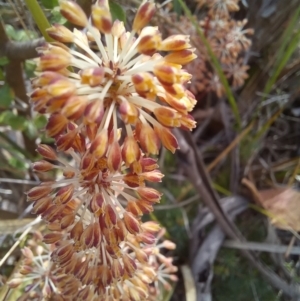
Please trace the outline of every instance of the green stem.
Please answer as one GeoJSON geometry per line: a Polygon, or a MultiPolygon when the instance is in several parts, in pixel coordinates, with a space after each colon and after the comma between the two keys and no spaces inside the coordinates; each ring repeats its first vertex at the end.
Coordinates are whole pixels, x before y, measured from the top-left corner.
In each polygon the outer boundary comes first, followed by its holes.
{"type": "Polygon", "coordinates": [[[229,84],[218,59],[215,55],[209,43],[198,24],[193,17],[192,13],[184,2],[183,0],[177,0],[180,4],[188,18],[194,26],[200,38],[207,50],[209,56],[211,60],[212,64],[216,71],[224,88],[228,98],[229,103],[231,107],[237,123],[238,128],[241,129],[241,121],[240,116],[237,105],[229,84]]]}
{"type": "Polygon", "coordinates": [[[27,7],[31,14],[34,20],[37,25],[43,36],[47,42],[52,42],[53,40],[48,34],[46,30],[46,29],[51,27],[51,26],[46,17],[42,9],[37,1],[38,0],[25,0],[27,7]]]}

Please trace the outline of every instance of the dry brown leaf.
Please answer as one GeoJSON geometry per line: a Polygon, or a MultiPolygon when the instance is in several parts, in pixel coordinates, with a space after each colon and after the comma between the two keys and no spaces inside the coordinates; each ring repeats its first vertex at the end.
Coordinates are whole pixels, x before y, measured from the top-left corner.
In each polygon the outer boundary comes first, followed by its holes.
{"type": "Polygon", "coordinates": [[[275,188],[263,191],[259,191],[259,201],[262,207],[267,210],[267,211],[272,223],[278,228],[286,230],[291,230],[300,231],[300,192],[290,187],[284,188],[275,188]]]}

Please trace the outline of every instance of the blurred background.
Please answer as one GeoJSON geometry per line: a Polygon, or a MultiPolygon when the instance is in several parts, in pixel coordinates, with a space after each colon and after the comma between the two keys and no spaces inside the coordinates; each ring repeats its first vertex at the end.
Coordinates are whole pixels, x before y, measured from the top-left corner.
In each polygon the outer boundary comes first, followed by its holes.
{"type": "MultiPolygon", "coordinates": [[[[158,220],[166,229],[166,237],[177,244],[177,248],[172,254],[179,269],[179,281],[173,285],[173,290],[163,296],[162,300],[195,301],[251,301],[300,300],[300,236],[300,195],[299,191],[300,171],[300,43],[300,0],[262,0],[171,0],[157,2],[157,12],[151,25],[158,26],[164,36],[172,34],[189,34],[198,59],[184,67],[194,76],[187,87],[196,96],[197,104],[192,114],[198,125],[194,132],[174,131],[181,148],[174,155],[163,148],[158,159],[160,167],[165,176],[163,182],[155,187],[164,193],[162,200],[148,219],[158,220]]],[[[31,80],[35,75],[36,48],[43,45],[45,41],[41,32],[48,24],[57,23],[71,26],[60,14],[57,0],[1,0],[0,5],[0,300],[19,300],[21,289],[11,292],[5,283],[9,279],[22,257],[20,250],[31,237],[31,231],[35,226],[25,231],[35,218],[30,212],[32,207],[26,200],[26,192],[42,180],[53,180],[57,174],[40,175],[32,172],[31,163],[39,158],[35,150],[38,143],[54,144],[53,140],[46,137],[43,129],[46,124],[46,118],[31,110],[28,95],[32,89],[31,80]],[[33,2],[39,5],[42,13],[34,11],[32,7],[33,2]]],[[[140,0],[119,1],[109,1],[113,17],[122,20],[129,29],[140,0]]],[[[77,0],[88,15],[93,0],[77,0]]]]}

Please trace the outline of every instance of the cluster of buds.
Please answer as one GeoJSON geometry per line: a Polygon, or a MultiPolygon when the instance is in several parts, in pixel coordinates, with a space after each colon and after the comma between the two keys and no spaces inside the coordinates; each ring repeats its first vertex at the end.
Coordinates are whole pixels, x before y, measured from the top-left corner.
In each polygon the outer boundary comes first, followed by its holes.
{"type": "MultiPolygon", "coordinates": [[[[247,36],[253,34],[253,29],[244,29],[248,20],[237,21],[232,18],[231,14],[239,9],[238,0],[198,0],[198,6],[206,12],[205,18],[198,23],[218,60],[220,61],[222,69],[232,88],[237,89],[243,85],[248,76],[247,72],[249,68],[245,61],[246,55],[251,45],[251,41],[247,36]]],[[[214,92],[218,97],[222,97],[226,93],[217,73],[214,70],[210,62],[210,58],[205,47],[201,41],[193,24],[184,16],[181,21],[181,28],[183,27],[184,32],[189,33],[193,40],[197,42],[198,47],[196,53],[198,57],[185,68],[194,75],[191,80],[190,89],[195,95],[205,93],[214,92]]],[[[174,32],[173,28],[170,32],[174,32]]]]}
{"type": "MultiPolygon", "coordinates": [[[[23,258],[19,270],[7,284],[12,288],[23,286],[25,292],[16,301],[23,301],[30,300],[34,301],[47,300],[59,301],[88,300],[99,300],[99,295],[101,300],[144,300],[155,301],[160,300],[162,287],[167,290],[171,289],[170,283],[165,280],[177,281],[177,277],[173,274],[178,269],[172,263],[172,258],[168,258],[160,253],[160,249],[172,250],[175,248],[175,244],[167,240],[160,241],[165,231],[163,228],[157,235],[157,243],[152,246],[145,246],[140,257],[147,257],[139,272],[132,277],[128,276],[122,280],[118,282],[111,280],[115,272],[102,267],[95,270],[93,266],[88,266],[92,271],[80,270],[83,265],[77,263],[76,268],[76,273],[64,267],[60,267],[53,259],[54,255],[53,251],[57,249],[57,245],[53,244],[46,244],[42,242],[43,236],[39,231],[34,232],[34,237],[27,242],[28,247],[22,248],[22,254],[23,258]],[[110,283],[103,292],[99,293],[101,287],[103,280],[110,283]],[[86,274],[87,276],[82,277],[83,281],[78,279],[81,274],[86,274]],[[88,281],[87,277],[94,277],[88,281]],[[145,296],[149,290],[149,297],[145,296]]],[[[129,249],[134,250],[138,242],[133,239],[131,240],[132,246],[128,248],[124,247],[121,252],[127,253],[124,268],[127,272],[136,263],[128,261],[131,256],[129,249]]],[[[89,256],[82,254],[81,262],[85,262],[89,256]]],[[[99,260],[93,255],[95,261],[99,260]]]]}
{"type": "Polygon", "coordinates": [[[8,283],[11,288],[15,288],[20,286],[24,286],[24,292],[21,297],[19,297],[18,301],[34,300],[34,301],[41,300],[70,300],[68,299],[62,299],[61,296],[67,294],[71,297],[75,297],[75,296],[70,288],[78,287],[81,283],[76,278],[71,275],[67,275],[58,268],[55,265],[51,260],[51,253],[54,249],[54,245],[47,245],[42,242],[43,235],[38,231],[36,231],[31,239],[27,242],[27,246],[22,249],[23,258],[19,270],[8,283]]]}
{"type": "Polygon", "coordinates": [[[185,88],[192,76],[181,67],[196,58],[187,35],[174,35],[163,40],[157,27],[146,26],[155,12],[155,4],[150,1],[143,2],[135,15],[131,32],[127,32],[122,22],[112,20],[107,0],[98,0],[92,8],[91,18],[87,18],[79,5],[72,1],[60,0],[60,9],[64,18],[83,30],[71,30],[58,24],[49,29],[48,34],[57,41],[39,49],[37,76],[33,81],[34,90],[30,95],[35,110],[49,118],[46,127],[47,134],[55,139],[55,148],[43,144],[39,145],[37,151],[44,158],[33,165],[34,170],[41,173],[56,170],[61,177],[54,181],[44,182],[29,191],[27,197],[33,204],[33,213],[40,215],[48,225],[42,241],[51,246],[51,264],[54,268],[55,277],[61,279],[67,275],[68,289],[57,287],[53,281],[46,293],[54,293],[59,300],[91,300],[118,300],[122,301],[159,300],[159,288],[161,283],[166,289],[171,288],[166,279],[176,280],[176,269],[171,260],[160,253],[160,248],[173,249],[174,245],[168,241],[159,243],[162,233],[158,224],[152,221],[142,222],[142,216],[153,211],[153,205],[160,201],[161,193],[155,189],[146,186],[146,182],[160,182],[163,176],[151,155],[157,155],[161,144],[173,153],[178,147],[177,140],[170,130],[175,127],[192,130],[195,126],[195,122],[189,113],[195,105],[195,96],[185,88]],[[167,53],[164,57],[159,52],[167,53]]]}

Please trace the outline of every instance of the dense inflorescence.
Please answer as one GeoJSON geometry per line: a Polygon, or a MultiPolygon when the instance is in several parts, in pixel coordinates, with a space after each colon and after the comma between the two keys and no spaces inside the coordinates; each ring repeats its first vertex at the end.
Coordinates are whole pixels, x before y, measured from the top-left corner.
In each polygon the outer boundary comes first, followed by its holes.
{"type": "MultiPolygon", "coordinates": [[[[42,272],[32,279],[30,273],[25,274],[36,283],[29,289],[52,300],[158,300],[160,287],[171,288],[166,279],[176,280],[176,268],[170,259],[161,254],[160,249],[172,249],[176,246],[169,241],[162,241],[163,233],[155,221],[142,222],[143,214],[153,212],[153,205],[160,201],[161,193],[155,189],[145,186],[147,182],[160,182],[163,176],[151,155],[157,155],[161,144],[172,152],[178,147],[176,139],[169,129],[177,127],[190,130],[196,126],[190,113],[195,104],[195,97],[184,87],[192,76],[181,67],[196,58],[187,35],[174,35],[163,40],[157,27],[146,26],[155,12],[155,4],[150,1],[144,2],[137,11],[131,32],[126,32],[123,23],[117,20],[113,22],[107,0],[98,0],[92,8],[90,20],[75,2],[62,0],[60,4],[61,13],[68,21],[83,29],[71,31],[62,25],[56,24],[48,30],[48,34],[56,41],[38,49],[40,56],[37,66],[37,76],[33,81],[34,90],[31,94],[31,100],[36,111],[49,117],[46,128],[47,136],[55,138],[55,148],[43,144],[39,145],[37,151],[44,158],[33,165],[34,171],[43,173],[56,170],[60,177],[54,181],[44,182],[28,191],[28,200],[33,202],[33,213],[41,216],[48,226],[42,241],[49,245],[41,259],[33,260],[34,256],[28,249],[24,250],[25,261],[28,256],[33,259],[27,261],[26,270],[34,271],[37,264],[43,266],[42,272]],[[47,264],[40,263],[45,259],[47,264]]],[[[17,276],[10,286],[18,285],[21,277],[17,276]]]]}
{"type": "MultiPolygon", "coordinates": [[[[248,77],[247,72],[249,68],[247,64],[247,54],[251,45],[251,40],[247,37],[253,34],[252,28],[245,28],[247,20],[238,21],[232,18],[231,14],[239,10],[238,0],[198,0],[198,7],[205,11],[205,18],[199,21],[198,23],[212,49],[213,53],[218,59],[221,64],[222,69],[232,88],[236,89],[242,86],[248,77]]],[[[180,27],[184,32],[189,34],[198,46],[195,52],[198,57],[186,66],[187,71],[193,74],[189,88],[194,94],[214,92],[219,97],[224,96],[225,92],[224,88],[218,75],[212,66],[210,57],[206,49],[198,35],[194,25],[186,17],[182,17],[180,27]]],[[[176,32],[176,29],[171,29],[172,33],[176,32]]]]}

